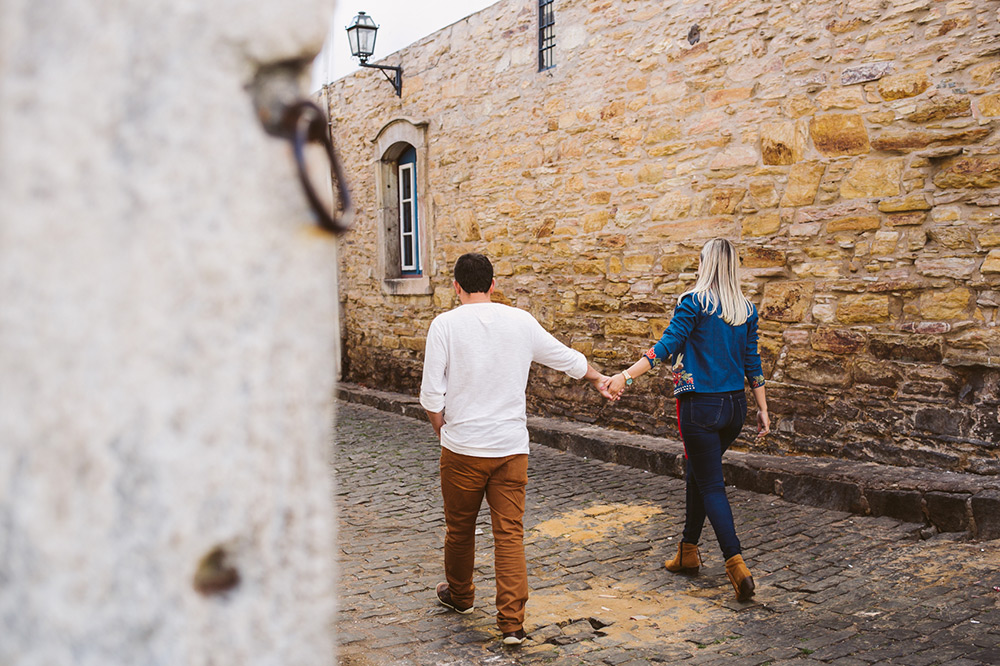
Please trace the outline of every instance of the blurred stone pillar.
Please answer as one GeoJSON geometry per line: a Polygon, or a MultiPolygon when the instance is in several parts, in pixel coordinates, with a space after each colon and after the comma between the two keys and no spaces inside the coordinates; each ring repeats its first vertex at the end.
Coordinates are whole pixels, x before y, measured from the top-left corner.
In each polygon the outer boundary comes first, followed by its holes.
{"type": "Polygon", "coordinates": [[[246,87],[261,66],[282,61],[309,62],[322,45],[333,0],[179,2],[175,0],[0,0],[0,665],[333,664],[334,524],[331,475],[332,397],[338,339],[335,240],[315,227],[296,179],[288,143],[264,134],[246,87]]]}

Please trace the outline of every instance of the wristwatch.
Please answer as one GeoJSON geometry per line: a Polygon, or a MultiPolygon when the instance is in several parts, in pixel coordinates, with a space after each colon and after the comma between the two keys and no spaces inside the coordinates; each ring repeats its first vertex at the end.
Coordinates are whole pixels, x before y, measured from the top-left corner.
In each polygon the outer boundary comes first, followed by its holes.
{"type": "Polygon", "coordinates": [[[627,385],[632,385],[633,381],[633,377],[631,377],[627,370],[623,370],[621,374],[622,374],[625,379],[626,386],[627,385]]]}

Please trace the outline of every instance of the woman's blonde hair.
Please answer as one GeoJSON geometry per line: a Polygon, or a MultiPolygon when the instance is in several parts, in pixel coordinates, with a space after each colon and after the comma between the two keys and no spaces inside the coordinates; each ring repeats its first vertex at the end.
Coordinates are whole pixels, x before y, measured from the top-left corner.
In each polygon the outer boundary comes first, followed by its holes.
{"type": "Polygon", "coordinates": [[[752,310],[751,302],[742,294],[739,272],[739,256],[731,242],[720,237],[707,242],[701,252],[697,281],[693,288],[681,295],[681,299],[688,294],[694,295],[703,309],[713,315],[721,306],[721,317],[728,324],[738,326],[744,324],[752,310]]]}

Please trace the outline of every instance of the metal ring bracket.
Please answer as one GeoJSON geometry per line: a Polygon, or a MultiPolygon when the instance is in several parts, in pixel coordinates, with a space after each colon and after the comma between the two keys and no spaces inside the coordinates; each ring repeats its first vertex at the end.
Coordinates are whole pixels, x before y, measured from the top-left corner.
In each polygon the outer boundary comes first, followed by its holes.
{"type": "Polygon", "coordinates": [[[350,227],[354,212],[343,169],[333,145],[326,116],[320,107],[313,102],[306,100],[298,100],[285,108],[281,124],[283,129],[282,134],[291,141],[298,171],[299,179],[318,225],[325,230],[337,234],[345,233],[350,227]],[[330,211],[317,193],[309,174],[305,159],[305,145],[311,142],[321,143],[330,163],[330,177],[333,184],[336,200],[330,211]]]}

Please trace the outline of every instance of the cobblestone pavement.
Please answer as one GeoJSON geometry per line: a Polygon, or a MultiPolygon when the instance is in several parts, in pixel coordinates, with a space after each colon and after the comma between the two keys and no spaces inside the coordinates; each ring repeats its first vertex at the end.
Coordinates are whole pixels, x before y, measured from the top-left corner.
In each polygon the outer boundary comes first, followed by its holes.
{"type": "Polygon", "coordinates": [[[628,666],[650,663],[718,664],[741,666],[796,664],[905,664],[910,666],[1000,664],[1000,541],[971,542],[956,534],[919,540],[921,526],[795,505],[770,496],[729,489],[745,556],[758,587],[754,603],[735,602],[718,547],[707,524],[701,550],[705,563],[696,577],[675,576],[663,569],[663,560],[674,554],[683,522],[684,482],[611,463],[588,460],[538,445],[532,447],[525,523],[530,592],[525,627],[531,639],[518,649],[500,646],[493,605],[492,541],[487,508],[480,513],[477,549],[477,610],[464,617],[437,605],[433,587],[444,578],[442,556],[444,525],[438,477],[439,446],[428,423],[341,401],[339,405],[335,465],[338,491],[341,605],[337,626],[341,666],[432,664],[602,664],[628,666]]]}

